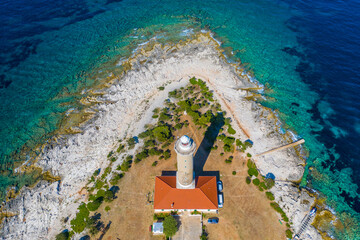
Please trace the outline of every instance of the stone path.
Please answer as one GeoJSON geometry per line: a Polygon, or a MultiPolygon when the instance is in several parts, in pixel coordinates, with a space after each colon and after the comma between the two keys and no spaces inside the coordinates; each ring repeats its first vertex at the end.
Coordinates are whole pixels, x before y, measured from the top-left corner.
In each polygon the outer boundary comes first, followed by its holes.
{"type": "Polygon", "coordinates": [[[192,215],[189,213],[182,213],[179,220],[181,225],[176,235],[171,239],[176,240],[190,240],[199,239],[200,236],[202,232],[202,228],[201,215],[192,215]]]}

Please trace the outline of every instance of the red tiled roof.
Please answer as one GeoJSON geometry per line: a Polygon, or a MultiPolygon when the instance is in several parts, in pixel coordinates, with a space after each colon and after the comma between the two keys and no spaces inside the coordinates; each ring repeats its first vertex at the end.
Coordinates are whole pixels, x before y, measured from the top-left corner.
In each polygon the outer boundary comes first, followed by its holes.
{"type": "Polygon", "coordinates": [[[195,182],[196,184],[195,189],[176,189],[176,176],[158,176],[155,180],[155,188],[154,209],[218,209],[218,201],[217,190],[216,177],[212,176],[204,176],[196,177],[195,182]],[[173,208],[171,205],[174,203],[173,208]]]}

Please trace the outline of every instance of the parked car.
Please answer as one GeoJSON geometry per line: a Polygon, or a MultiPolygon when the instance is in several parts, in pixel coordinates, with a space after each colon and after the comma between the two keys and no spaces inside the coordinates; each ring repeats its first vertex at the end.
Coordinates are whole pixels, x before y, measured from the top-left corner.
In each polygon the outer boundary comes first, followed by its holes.
{"type": "Polygon", "coordinates": [[[222,181],[218,180],[220,181],[217,181],[218,190],[220,193],[223,189],[223,186],[222,181]]]}
{"type": "Polygon", "coordinates": [[[220,193],[218,195],[218,207],[221,208],[223,207],[224,199],[223,200],[223,195],[224,194],[220,193]]]}
{"type": "Polygon", "coordinates": [[[208,221],[208,223],[212,224],[216,224],[220,221],[219,220],[218,218],[209,218],[208,221]]]}

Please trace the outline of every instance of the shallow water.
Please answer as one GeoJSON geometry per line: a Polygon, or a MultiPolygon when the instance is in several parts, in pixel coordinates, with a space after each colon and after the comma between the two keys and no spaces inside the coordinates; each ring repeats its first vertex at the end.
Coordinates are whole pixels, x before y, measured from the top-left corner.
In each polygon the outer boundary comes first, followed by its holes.
{"type": "MultiPolygon", "coordinates": [[[[346,2],[310,1],[168,1],[107,1],[4,1],[0,3],[1,36],[0,63],[0,87],[1,109],[0,149],[2,165],[1,192],[4,193],[7,187],[14,184],[22,185],[30,181],[31,176],[17,176],[12,173],[14,161],[25,159],[15,159],[11,153],[19,152],[25,143],[31,150],[36,144],[45,142],[53,131],[61,127],[61,118],[68,109],[82,110],[78,100],[86,94],[86,90],[102,81],[101,77],[116,71],[112,63],[129,56],[138,45],[151,39],[166,43],[187,38],[189,34],[208,29],[214,32],[231,61],[241,61],[248,71],[253,73],[257,80],[266,87],[264,94],[267,100],[261,103],[277,110],[284,123],[284,129],[289,128],[305,140],[309,154],[307,167],[313,167],[302,183],[321,192],[327,199],[328,205],[340,212],[347,212],[359,220],[360,204],[358,185],[360,181],[360,149],[358,145],[360,134],[360,99],[359,95],[360,33],[360,5],[355,1],[346,2]]],[[[348,232],[332,232],[342,239],[357,239],[348,232]]]]}

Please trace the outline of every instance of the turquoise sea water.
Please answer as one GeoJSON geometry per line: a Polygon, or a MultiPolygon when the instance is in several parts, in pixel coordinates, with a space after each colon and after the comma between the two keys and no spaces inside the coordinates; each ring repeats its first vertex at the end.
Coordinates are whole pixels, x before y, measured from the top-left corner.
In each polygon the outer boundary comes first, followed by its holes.
{"type": "MultiPolygon", "coordinates": [[[[13,162],[26,160],[26,155],[19,158],[14,157],[14,152],[31,151],[36,144],[45,142],[53,131],[61,127],[63,114],[69,109],[81,110],[83,106],[78,102],[86,90],[102,81],[101,76],[116,71],[114,64],[108,64],[128,57],[138,45],[151,39],[165,43],[176,42],[202,30],[211,30],[222,45],[230,61],[240,61],[266,88],[264,95],[267,100],[260,103],[276,110],[287,127],[306,140],[306,147],[309,151],[307,168],[312,167],[302,184],[317,191],[327,199],[327,203],[343,219],[347,213],[359,222],[360,202],[358,186],[360,182],[360,168],[358,140],[360,133],[359,81],[360,71],[354,67],[360,65],[358,40],[360,32],[356,27],[360,23],[358,11],[359,7],[355,1],[330,3],[323,1],[216,1],[107,1],[45,1],[7,1],[0,3],[1,32],[0,71],[1,125],[0,134],[2,174],[0,178],[0,189],[3,194],[9,186],[26,184],[32,176],[17,176],[13,171],[13,162]]],[[[329,231],[339,239],[360,239],[359,227],[355,225],[345,231],[329,231]]]]}

